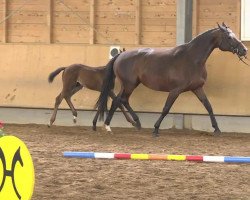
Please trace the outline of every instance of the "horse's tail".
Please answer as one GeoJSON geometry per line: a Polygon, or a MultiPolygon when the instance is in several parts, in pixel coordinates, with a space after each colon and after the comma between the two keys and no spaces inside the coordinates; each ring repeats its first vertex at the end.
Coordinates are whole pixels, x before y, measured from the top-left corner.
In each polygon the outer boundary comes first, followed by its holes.
{"type": "Polygon", "coordinates": [[[99,112],[100,116],[100,118],[98,119],[103,120],[104,118],[104,112],[107,111],[107,104],[110,91],[115,88],[114,87],[115,75],[113,69],[113,65],[115,61],[120,54],[118,54],[112,58],[106,66],[107,68],[106,74],[102,85],[101,92],[97,101],[95,105],[95,108],[97,108],[99,112]]]}
{"type": "Polygon", "coordinates": [[[55,77],[62,71],[66,69],[66,67],[61,67],[55,70],[56,71],[51,72],[48,78],[48,82],[51,83],[52,83],[55,77]]]}

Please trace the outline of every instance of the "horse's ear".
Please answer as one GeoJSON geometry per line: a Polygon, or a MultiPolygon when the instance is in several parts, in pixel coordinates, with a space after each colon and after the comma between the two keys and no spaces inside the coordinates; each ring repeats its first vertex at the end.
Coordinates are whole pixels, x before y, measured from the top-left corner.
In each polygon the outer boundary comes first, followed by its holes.
{"type": "Polygon", "coordinates": [[[218,28],[220,28],[222,30],[223,29],[221,25],[217,22],[218,28]]]}
{"type": "Polygon", "coordinates": [[[218,28],[223,31],[227,31],[225,25],[224,27],[224,22],[222,23],[222,27],[217,21],[218,28]]]}
{"type": "Polygon", "coordinates": [[[223,22],[222,21],[222,26],[225,26],[223,27],[228,28],[228,26],[223,22]]]}

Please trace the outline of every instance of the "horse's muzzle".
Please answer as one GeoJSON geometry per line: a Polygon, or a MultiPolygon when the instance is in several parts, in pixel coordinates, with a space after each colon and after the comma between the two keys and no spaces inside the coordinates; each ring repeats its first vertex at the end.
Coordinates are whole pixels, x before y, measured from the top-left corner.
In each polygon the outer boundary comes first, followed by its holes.
{"type": "Polygon", "coordinates": [[[234,53],[237,53],[239,57],[240,56],[241,57],[246,56],[248,49],[244,47],[240,49],[236,49],[238,50],[234,53]]]}

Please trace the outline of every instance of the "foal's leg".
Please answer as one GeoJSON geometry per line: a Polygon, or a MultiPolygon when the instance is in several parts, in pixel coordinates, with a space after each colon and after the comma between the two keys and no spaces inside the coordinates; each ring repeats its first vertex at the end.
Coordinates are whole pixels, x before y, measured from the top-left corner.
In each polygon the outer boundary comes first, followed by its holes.
{"type": "Polygon", "coordinates": [[[71,101],[71,97],[67,96],[66,98],[65,96],[65,99],[71,110],[73,115],[73,122],[76,123],[77,116],[77,112],[73,105],[71,101]]]}
{"type": "Polygon", "coordinates": [[[76,93],[83,88],[83,86],[79,84],[80,85],[75,86],[72,90],[69,96],[66,96],[65,99],[71,110],[73,115],[73,122],[76,123],[77,116],[77,112],[73,105],[73,103],[71,101],[71,97],[76,93]]]}
{"type": "Polygon", "coordinates": [[[199,88],[193,91],[193,92],[198,98],[202,103],[208,112],[211,120],[212,126],[215,130],[214,131],[215,133],[219,133],[221,132],[217,124],[217,122],[214,115],[213,110],[209,101],[206,96],[205,92],[204,92],[203,88],[199,88]]]}
{"type": "Polygon", "coordinates": [[[63,96],[62,91],[56,98],[54,109],[53,113],[50,120],[50,124],[48,126],[50,127],[54,122],[56,118],[58,108],[62,101],[64,97],[63,96]]]}
{"type": "Polygon", "coordinates": [[[180,91],[174,90],[172,92],[171,90],[166,101],[165,105],[161,114],[161,115],[157,121],[154,126],[155,128],[153,132],[153,136],[155,137],[159,136],[159,128],[161,123],[164,118],[169,112],[169,111],[171,108],[173,104],[179,95],[180,93],[180,91]]]}

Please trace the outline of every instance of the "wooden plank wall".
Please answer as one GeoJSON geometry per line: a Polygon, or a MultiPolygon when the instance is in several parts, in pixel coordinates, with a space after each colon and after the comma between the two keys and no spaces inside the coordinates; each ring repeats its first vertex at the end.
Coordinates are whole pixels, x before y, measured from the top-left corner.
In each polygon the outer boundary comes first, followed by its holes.
{"type": "MultiPolygon", "coordinates": [[[[176,0],[62,0],[0,0],[0,18],[2,19],[22,7],[22,9],[0,25],[0,42],[19,43],[65,43],[88,44],[150,45],[155,46],[175,46],[176,42],[176,0]]],[[[217,22],[225,21],[234,31],[238,36],[240,32],[240,0],[194,0],[193,23],[193,34],[194,36],[208,29],[215,27],[217,22]]]]}
{"type": "Polygon", "coordinates": [[[120,0],[112,0],[114,1],[106,0],[96,1],[95,14],[95,21],[97,33],[96,32],[95,43],[100,44],[134,44],[135,40],[135,15],[136,11],[135,10],[136,0],[126,0],[128,1],[120,0]]]}
{"type": "Polygon", "coordinates": [[[193,20],[194,22],[193,35],[196,35],[214,27],[217,27],[217,22],[220,23],[224,22],[232,29],[235,34],[239,37],[240,33],[240,0],[194,0],[194,16],[193,20]]]}
{"type": "MultiPolygon", "coordinates": [[[[47,8],[44,0],[33,0],[35,1],[30,1],[16,14],[15,14],[7,20],[6,33],[6,42],[14,43],[18,42],[22,43],[23,42],[42,42],[46,41],[46,36],[47,26],[46,22],[47,8]]],[[[22,0],[6,0],[6,10],[7,8],[6,14],[7,16],[13,12],[17,10],[23,5],[24,1],[22,0]]]]}
{"type": "Polygon", "coordinates": [[[176,1],[174,0],[144,0],[146,1],[142,1],[142,10],[141,25],[142,29],[141,38],[141,44],[148,45],[148,44],[153,45],[158,44],[156,45],[171,46],[175,46],[176,42],[176,1]]]}
{"type": "Polygon", "coordinates": [[[60,1],[52,1],[52,27],[53,25],[52,32],[52,42],[57,43],[88,43],[89,41],[89,25],[88,27],[90,17],[89,15],[90,1],[88,0],[64,0],[62,4],[60,1]]]}
{"type": "MultiPolygon", "coordinates": [[[[0,31],[1,37],[1,42],[18,43],[65,43],[88,44],[119,44],[172,46],[175,44],[176,0],[96,0],[29,0],[21,10],[21,11],[9,18],[6,22],[2,24],[0,31]]],[[[25,0],[2,0],[0,5],[1,15],[1,19],[18,9],[25,3],[25,0]]]]}

